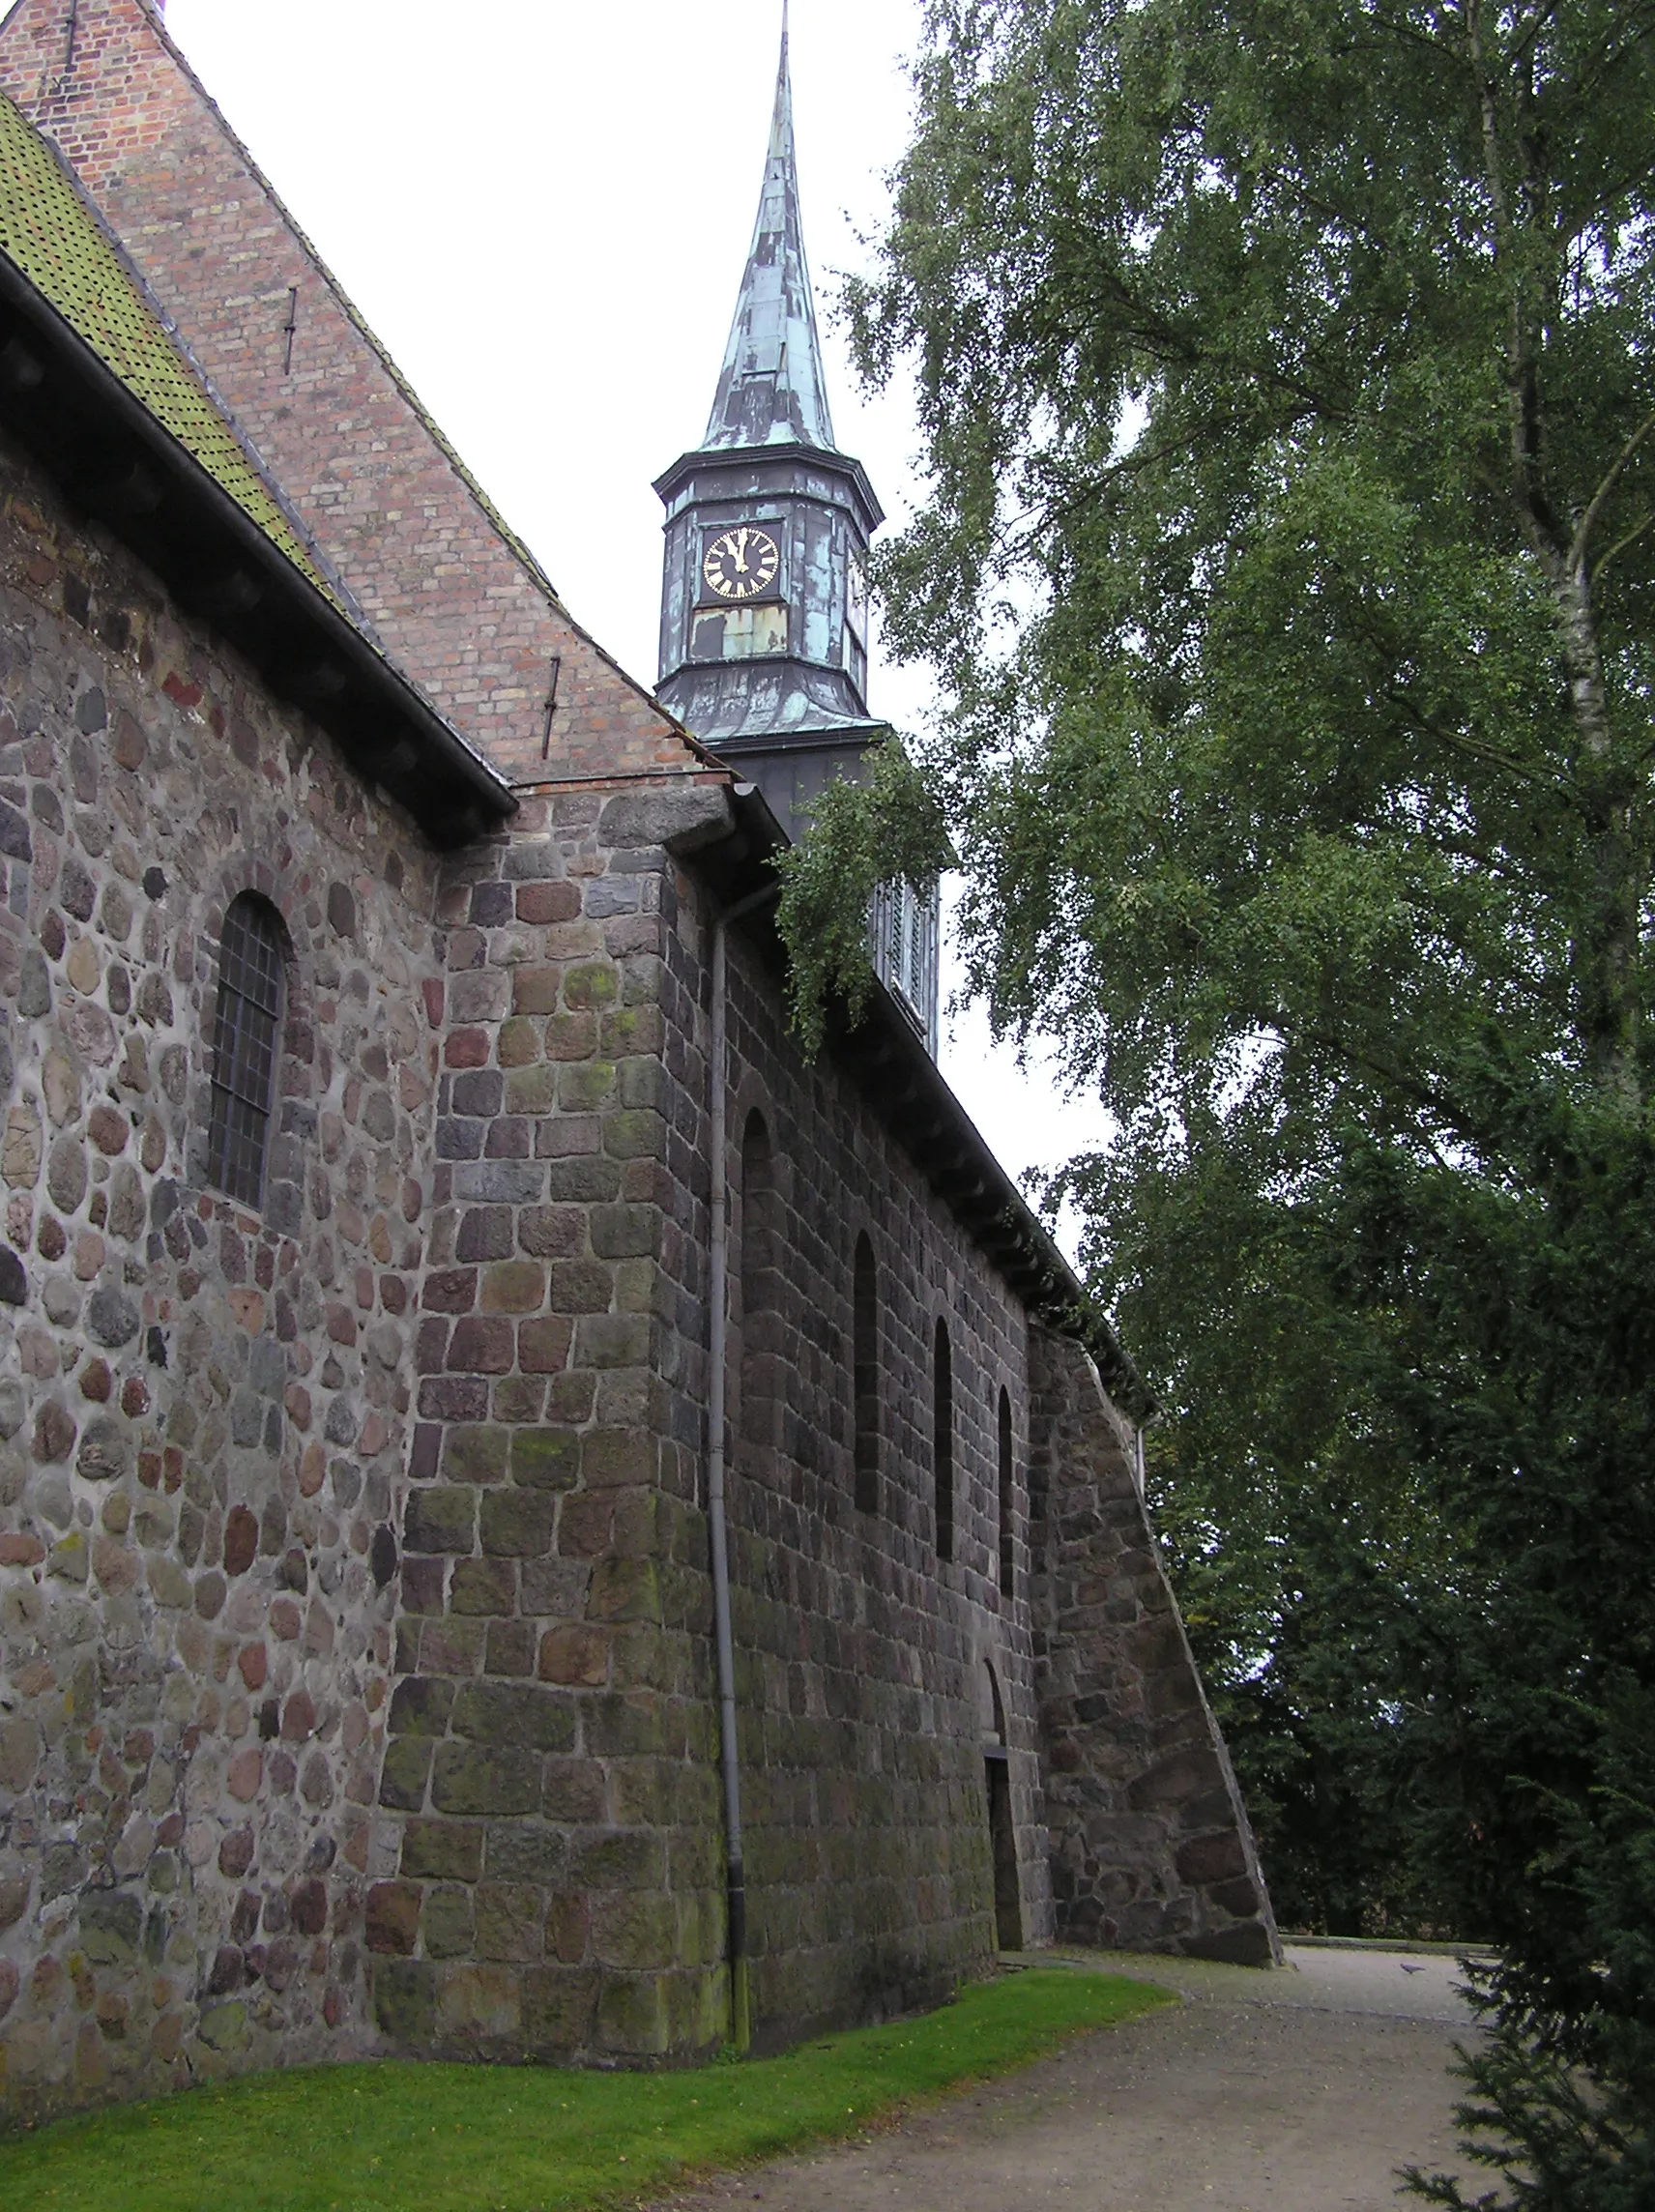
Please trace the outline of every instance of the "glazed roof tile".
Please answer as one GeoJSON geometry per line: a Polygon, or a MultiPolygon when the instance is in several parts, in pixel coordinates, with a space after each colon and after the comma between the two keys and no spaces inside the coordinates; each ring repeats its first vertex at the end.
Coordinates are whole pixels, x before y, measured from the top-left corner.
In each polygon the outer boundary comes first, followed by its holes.
{"type": "Polygon", "coordinates": [[[277,499],[55,153],[8,98],[0,92],[0,248],[133,394],[310,581],[335,597],[277,499]]]}

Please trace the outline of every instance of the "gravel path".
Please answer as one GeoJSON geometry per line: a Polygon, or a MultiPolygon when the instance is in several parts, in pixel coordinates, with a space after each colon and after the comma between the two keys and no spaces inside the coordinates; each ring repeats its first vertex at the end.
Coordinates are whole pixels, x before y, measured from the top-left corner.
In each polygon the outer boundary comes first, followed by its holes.
{"type": "Polygon", "coordinates": [[[722,2212],[757,2202],[768,2212],[1399,2212],[1395,2168],[1406,2162],[1457,2168],[1450,2114],[1455,2087],[1444,2072],[1454,2039],[1469,2032],[1452,1959],[1292,1947],[1289,1969],[1276,1974],[1133,1956],[1087,1962],[1177,1989],[1184,2002],[1087,2039],[1058,2056],[881,2134],[727,2179],[673,2202],[690,2212],[722,2212]]]}

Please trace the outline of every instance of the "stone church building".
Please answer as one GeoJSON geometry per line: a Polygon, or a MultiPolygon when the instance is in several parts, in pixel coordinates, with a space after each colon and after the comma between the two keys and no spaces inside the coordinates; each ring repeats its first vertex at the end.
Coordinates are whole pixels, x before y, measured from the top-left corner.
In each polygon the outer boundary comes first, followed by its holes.
{"type": "Polygon", "coordinates": [[[169,40],[158,0],[17,0],[0,33],[0,2109],[9,2119],[257,2066],[390,2052],[635,2063],[691,2058],[924,2004],[1013,1946],[1098,1942],[1268,1964],[1276,1941],[1245,1819],[1140,1501],[1142,1384],[936,1068],[935,910],[903,886],[880,900],[876,1004],[810,1064],[788,1036],[770,863],[817,789],[883,733],[868,708],[865,551],[881,512],[865,472],[834,444],[799,221],[785,49],[754,244],[706,437],[660,477],[666,545],[658,687],[634,683],[581,627],[430,419],[169,40]]]}

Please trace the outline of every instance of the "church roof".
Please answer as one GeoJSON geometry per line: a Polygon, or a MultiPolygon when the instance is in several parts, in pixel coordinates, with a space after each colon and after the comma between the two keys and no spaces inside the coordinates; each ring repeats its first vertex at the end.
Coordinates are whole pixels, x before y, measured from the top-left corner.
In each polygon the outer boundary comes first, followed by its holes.
{"type": "Polygon", "coordinates": [[[383,655],[297,528],[281,498],[55,153],[0,92],[0,356],[6,366],[0,408],[6,431],[32,454],[77,510],[100,521],[143,560],[188,611],[205,619],[263,675],[275,696],[294,700],[335,738],[347,761],[405,804],[439,847],[452,846],[498,825],[516,805],[509,787],[383,655]]]}
{"type": "Polygon", "coordinates": [[[0,92],[0,248],[108,367],[311,583],[333,595],[281,505],[163,325],[49,146],[28,124],[10,99],[0,92]]]}
{"type": "Polygon", "coordinates": [[[78,39],[68,41],[69,0],[12,0],[0,25],[0,85],[68,164],[77,188],[247,454],[347,614],[435,710],[517,785],[710,771],[709,754],[570,615],[524,546],[507,528],[168,37],[157,0],[73,0],[78,39]]]}
{"type": "Polygon", "coordinates": [[[774,107],[765,175],[754,234],[703,450],[740,449],[775,444],[798,444],[831,451],[834,442],[801,223],[795,142],[785,13],[774,107]]]}

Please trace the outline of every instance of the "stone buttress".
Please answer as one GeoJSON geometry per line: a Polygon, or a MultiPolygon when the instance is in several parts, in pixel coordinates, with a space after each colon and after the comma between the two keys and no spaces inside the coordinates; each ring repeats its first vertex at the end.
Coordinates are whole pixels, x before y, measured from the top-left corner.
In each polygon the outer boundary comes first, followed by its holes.
{"type": "Polygon", "coordinates": [[[1029,1490],[1036,1589],[1038,1722],[1058,1941],[1129,1949],[1168,1950],[1260,1966],[1279,1963],[1279,1946],[1249,1824],[1222,1737],[1207,1703],[1139,1488],[1135,1436],[1107,1398],[1085,1353],[1072,1341],[1039,1328],[1032,1339],[1033,1449],[1029,1490]]]}

